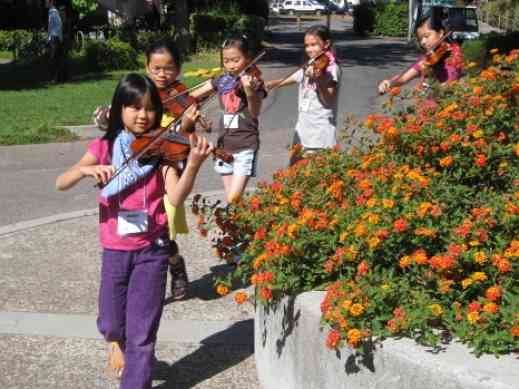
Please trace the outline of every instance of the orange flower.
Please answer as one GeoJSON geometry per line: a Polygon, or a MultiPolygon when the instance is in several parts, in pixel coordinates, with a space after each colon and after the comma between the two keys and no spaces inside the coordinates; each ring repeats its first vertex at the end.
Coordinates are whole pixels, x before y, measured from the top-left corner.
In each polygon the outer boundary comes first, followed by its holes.
{"type": "Polygon", "coordinates": [[[422,249],[418,249],[420,250],[416,250],[413,255],[414,259],[414,260],[417,264],[422,265],[426,264],[428,261],[428,259],[426,251],[422,249]]]}
{"type": "Polygon", "coordinates": [[[413,262],[413,260],[411,256],[406,255],[400,258],[399,265],[402,269],[404,269],[410,266],[413,262]]]}
{"type": "Polygon", "coordinates": [[[407,220],[403,218],[398,218],[393,224],[394,230],[397,232],[402,232],[406,230],[408,226],[408,224],[407,220]]]}
{"type": "Polygon", "coordinates": [[[390,89],[389,92],[390,95],[395,96],[399,95],[401,93],[401,89],[398,87],[394,87],[390,89]]]}
{"type": "Polygon", "coordinates": [[[248,300],[248,296],[247,293],[240,291],[241,292],[237,292],[234,297],[235,302],[240,305],[247,301],[248,300]]]}
{"type": "Polygon", "coordinates": [[[497,285],[494,285],[486,290],[485,295],[486,298],[490,301],[495,302],[499,300],[502,296],[503,292],[501,287],[497,285]]]}
{"type": "Polygon", "coordinates": [[[354,328],[349,330],[347,334],[348,342],[349,345],[354,348],[358,346],[362,338],[362,334],[360,330],[354,328]]]}
{"type": "Polygon", "coordinates": [[[519,337],[519,326],[515,326],[511,328],[511,335],[514,337],[519,337]]]}
{"type": "Polygon", "coordinates": [[[452,165],[454,160],[452,156],[451,157],[450,155],[440,159],[439,162],[440,166],[443,167],[448,167],[452,165]]]}
{"type": "Polygon", "coordinates": [[[229,292],[229,288],[226,286],[222,284],[219,284],[216,289],[217,294],[221,296],[224,296],[228,294],[229,292]]]}
{"type": "Polygon", "coordinates": [[[341,339],[340,332],[334,329],[332,329],[328,334],[326,341],[326,346],[331,349],[336,349],[341,339]]]}
{"type": "Polygon", "coordinates": [[[361,315],[364,311],[364,308],[362,304],[355,303],[357,304],[353,304],[350,308],[350,311],[351,315],[356,317],[361,315]]]}
{"type": "Polygon", "coordinates": [[[394,333],[398,332],[398,324],[396,320],[394,319],[390,319],[386,324],[386,328],[392,333],[394,333]]]}
{"type": "Polygon", "coordinates": [[[499,309],[498,305],[492,302],[488,303],[483,306],[483,311],[488,313],[493,314],[497,313],[498,309],[499,309]]]}

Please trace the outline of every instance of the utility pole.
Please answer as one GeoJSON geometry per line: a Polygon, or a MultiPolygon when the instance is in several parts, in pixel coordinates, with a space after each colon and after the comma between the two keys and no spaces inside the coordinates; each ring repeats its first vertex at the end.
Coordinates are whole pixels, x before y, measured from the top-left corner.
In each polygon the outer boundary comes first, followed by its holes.
{"type": "Polygon", "coordinates": [[[408,30],[407,41],[410,42],[411,42],[412,37],[413,33],[413,27],[414,23],[413,19],[414,15],[414,0],[409,0],[408,13],[409,17],[408,15],[409,22],[408,20],[408,30]]]}

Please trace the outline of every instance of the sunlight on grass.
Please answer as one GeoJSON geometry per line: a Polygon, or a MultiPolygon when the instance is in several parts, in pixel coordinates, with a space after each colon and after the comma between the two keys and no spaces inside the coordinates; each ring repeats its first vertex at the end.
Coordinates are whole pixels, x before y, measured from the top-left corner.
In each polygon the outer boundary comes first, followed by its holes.
{"type": "MultiPolygon", "coordinates": [[[[15,144],[57,142],[74,140],[76,136],[59,127],[66,125],[77,125],[88,124],[92,122],[92,113],[98,105],[109,104],[117,82],[127,71],[121,71],[102,73],[87,73],[73,76],[71,81],[63,84],[55,85],[48,84],[41,79],[45,77],[46,69],[44,65],[36,66],[32,68],[10,65],[0,65],[0,114],[3,119],[0,123],[0,144],[8,145],[15,144]]],[[[183,67],[183,72],[204,68],[213,68],[219,66],[219,51],[205,51],[190,57],[183,67]]],[[[205,80],[200,77],[187,77],[182,79],[189,87],[205,80]]],[[[140,56],[140,62],[144,64],[144,57],[140,56]]]]}

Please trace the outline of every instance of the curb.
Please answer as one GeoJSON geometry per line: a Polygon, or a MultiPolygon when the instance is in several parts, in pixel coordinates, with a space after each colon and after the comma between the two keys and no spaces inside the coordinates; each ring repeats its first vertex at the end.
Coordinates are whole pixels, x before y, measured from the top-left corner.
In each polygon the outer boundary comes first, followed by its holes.
{"type": "MultiPolygon", "coordinates": [[[[6,225],[0,227],[0,237],[30,229],[36,228],[43,225],[55,223],[83,217],[98,215],[98,208],[93,209],[87,209],[63,213],[21,222],[6,225]]],[[[213,191],[208,191],[192,194],[187,197],[186,202],[191,200],[194,196],[199,194],[205,197],[211,197],[222,196],[225,192],[222,190],[215,190],[213,191]]],[[[247,192],[254,190],[254,188],[249,187],[244,190],[247,192]]]]}

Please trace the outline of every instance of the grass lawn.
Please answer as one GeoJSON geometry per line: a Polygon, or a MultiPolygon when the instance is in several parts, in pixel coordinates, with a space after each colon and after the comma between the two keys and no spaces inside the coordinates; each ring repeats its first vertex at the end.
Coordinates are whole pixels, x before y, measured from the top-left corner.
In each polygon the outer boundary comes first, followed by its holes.
{"type": "Polygon", "coordinates": [[[12,60],[12,52],[10,51],[4,51],[0,50],[0,60],[12,60]]]}
{"type": "MultiPolygon", "coordinates": [[[[96,106],[109,103],[118,80],[128,71],[117,71],[105,73],[96,73],[80,72],[71,65],[73,74],[71,81],[63,84],[54,85],[47,83],[47,70],[44,64],[38,64],[28,67],[15,64],[0,64],[0,116],[2,120],[0,124],[0,144],[4,145],[69,141],[76,139],[74,135],[59,126],[86,124],[93,122],[91,116],[96,106]]],[[[201,68],[210,68],[219,66],[219,53],[215,51],[197,54],[184,64],[183,71],[201,68]]],[[[188,85],[193,85],[203,80],[196,77],[187,77],[182,80],[188,85]]],[[[143,56],[140,61],[144,63],[143,56]]]]}

